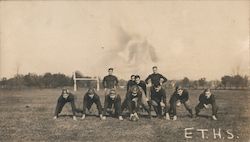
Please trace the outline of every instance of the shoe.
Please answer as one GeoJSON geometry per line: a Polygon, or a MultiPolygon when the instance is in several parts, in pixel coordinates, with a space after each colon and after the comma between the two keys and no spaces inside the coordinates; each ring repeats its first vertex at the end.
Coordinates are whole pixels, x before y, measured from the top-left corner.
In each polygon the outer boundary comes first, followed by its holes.
{"type": "Polygon", "coordinates": [[[175,114],[173,117],[174,122],[176,119],[177,121],[177,116],[175,114]]]}
{"type": "Polygon", "coordinates": [[[217,120],[216,116],[214,114],[212,117],[213,120],[217,120]]]}
{"type": "Polygon", "coordinates": [[[120,115],[118,119],[122,121],[123,119],[122,115],[121,117],[120,115]]]}
{"type": "Polygon", "coordinates": [[[85,119],[85,114],[83,114],[81,119],[83,119],[81,120],[85,119]]]}
{"type": "Polygon", "coordinates": [[[54,116],[53,119],[56,120],[57,118],[57,116],[54,116]]]}
{"type": "Polygon", "coordinates": [[[73,120],[76,121],[77,121],[76,116],[73,116],[73,120]]]}
{"type": "Polygon", "coordinates": [[[169,113],[166,113],[166,120],[170,120],[170,118],[169,113]]]}

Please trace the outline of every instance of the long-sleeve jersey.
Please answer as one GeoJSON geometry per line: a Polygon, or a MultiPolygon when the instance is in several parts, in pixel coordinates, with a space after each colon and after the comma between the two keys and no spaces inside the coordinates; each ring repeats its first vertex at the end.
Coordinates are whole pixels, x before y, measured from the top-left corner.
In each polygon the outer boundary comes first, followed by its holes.
{"type": "Polygon", "coordinates": [[[206,95],[205,97],[205,93],[201,93],[203,94],[200,94],[199,99],[200,103],[205,104],[214,104],[215,102],[215,98],[213,94],[211,94],[211,95],[208,99],[206,95]]]}
{"type": "Polygon", "coordinates": [[[134,82],[136,81],[129,80],[127,84],[127,91],[129,91],[129,87],[130,88],[137,83],[134,82]]]}
{"type": "Polygon", "coordinates": [[[140,81],[140,83],[139,84],[135,84],[142,88],[146,96],[147,92],[146,89],[147,91],[146,87],[146,83],[144,81],[140,81]]]}
{"type": "Polygon", "coordinates": [[[160,84],[160,79],[163,79],[163,82],[161,83],[163,83],[167,82],[167,78],[162,75],[158,73],[152,73],[154,74],[150,74],[146,79],[145,81],[148,85],[148,81],[151,80],[151,83],[154,85],[158,84],[159,82],[160,84]]]}
{"type": "Polygon", "coordinates": [[[180,100],[182,103],[187,101],[189,99],[189,95],[188,91],[184,89],[182,93],[182,95],[179,95],[176,90],[175,92],[174,92],[170,99],[170,102],[174,102],[175,101],[180,100]]]}
{"type": "Polygon", "coordinates": [[[108,75],[106,76],[105,76],[102,83],[103,83],[104,88],[108,88],[111,89],[118,85],[118,80],[116,76],[112,75],[108,75]]]}
{"type": "Polygon", "coordinates": [[[166,104],[166,93],[164,89],[162,87],[157,93],[156,90],[153,88],[150,89],[150,94],[151,100],[153,100],[157,102],[157,103],[161,103],[159,102],[164,101],[162,102],[166,104]]]}
{"type": "Polygon", "coordinates": [[[91,98],[87,92],[84,96],[83,101],[86,102],[84,101],[88,102],[99,103],[100,99],[98,95],[95,93],[94,92],[94,96],[91,98]]]}
{"type": "Polygon", "coordinates": [[[139,108],[138,108],[142,103],[142,93],[139,91],[138,91],[136,96],[133,95],[132,92],[128,92],[127,97],[127,99],[128,109],[130,113],[135,113],[133,112],[138,111],[139,108]],[[134,100],[134,99],[138,99],[134,101],[136,101],[137,105],[136,108],[134,108],[132,107],[132,103],[134,100]],[[136,110],[133,110],[134,109],[136,110]]]}

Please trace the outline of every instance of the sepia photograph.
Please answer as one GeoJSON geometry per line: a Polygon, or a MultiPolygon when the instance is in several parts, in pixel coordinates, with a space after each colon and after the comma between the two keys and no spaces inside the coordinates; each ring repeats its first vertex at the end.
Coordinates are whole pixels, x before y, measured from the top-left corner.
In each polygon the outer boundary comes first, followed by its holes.
{"type": "Polygon", "coordinates": [[[250,0],[116,0],[51,0],[0,0],[0,142],[7,142],[204,142],[250,142],[250,0]]]}

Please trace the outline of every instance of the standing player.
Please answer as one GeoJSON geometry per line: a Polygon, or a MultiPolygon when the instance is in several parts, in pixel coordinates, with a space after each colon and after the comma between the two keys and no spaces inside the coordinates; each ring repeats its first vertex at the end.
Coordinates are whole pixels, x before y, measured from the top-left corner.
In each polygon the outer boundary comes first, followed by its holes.
{"type": "Polygon", "coordinates": [[[214,95],[211,93],[210,89],[205,89],[203,93],[201,95],[200,93],[199,100],[199,104],[195,107],[196,115],[197,116],[198,116],[201,109],[206,108],[206,109],[209,108],[209,104],[211,104],[212,108],[212,118],[213,120],[217,120],[217,116],[218,106],[216,104],[214,95]]]}
{"type": "Polygon", "coordinates": [[[159,83],[161,84],[159,85],[161,85],[166,82],[167,82],[167,78],[162,75],[158,73],[158,69],[157,66],[153,66],[152,69],[153,69],[153,73],[148,76],[145,81],[148,85],[150,79],[151,81],[152,86],[154,86],[159,83]]]}
{"type": "Polygon", "coordinates": [[[127,92],[134,84],[135,86],[135,75],[131,75],[131,77],[127,84],[127,92]]]}
{"type": "Polygon", "coordinates": [[[118,80],[116,76],[113,75],[113,68],[109,68],[108,71],[108,75],[104,77],[103,82],[103,86],[105,90],[105,97],[108,93],[109,94],[110,89],[117,88],[118,84],[118,80]]]}
{"type": "MultiPolygon", "coordinates": [[[[176,111],[176,107],[179,100],[180,102],[180,103],[184,105],[185,109],[191,114],[191,117],[193,117],[192,109],[190,108],[189,101],[189,94],[187,90],[182,88],[181,86],[177,86],[175,90],[175,91],[171,97],[169,103],[170,101],[170,107],[168,111],[168,113],[173,113],[174,117],[173,115],[173,120],[177,120],[176,111]]],[[[168,118],[166,119],[169,119],[169,115],[168,118]]]]}
{"type": "Polygon", "coordinates": [[[104,107],[103,116],[104,114],[103,118],[105,121],[106,117],[107,109],[110,108],[108,109],[112,109],[113,104],[114,105],[115,113],[116,117],[117,115],[119,120],[123,120],[123,117],[121,115],[121,100],[120,95],[116,93],[115,89],[111,89],[107,95],[105,96],[104,107]]]}
{"type": "Polygon", "coordinates": [[[58,118],[58,114],[61,113],[62,109],[63,108],[65,104],[69,102],[71,104],[73,116],[73,120],[77,120],[76,117],[76,109],[74,96],[73,94],[68,91],[70,90],[64,89],[63,89],[61,94],[59,98],[58,99],[56,108],[54,116],[54,119],[57,119],[58,118]]]}
{"type": "Polygon", "coordinates": [[[99,96],[98,96],[93,88],[90,88],[84,96],[83,101],[83,112],[82,119],[85,119],[86,111],[86,109],[90,110],[90,109],[94,102],[96,104],[100,118],[102,119],[102,107],[101,102],[99,96]]]}
{"type": "Polygon", "coordinates": [[[155,112],[156,112],[157,117],[161,118],[162,116],[162,108],[164,108],[164,113],[166,113],[167,109],[166,93],[165,91],[160,84],[161,83],[157,83],[152,87],[150,89],[150,95],[149,95],[151,99],[150,98],[150,103],[153,107],[155,112]]]}

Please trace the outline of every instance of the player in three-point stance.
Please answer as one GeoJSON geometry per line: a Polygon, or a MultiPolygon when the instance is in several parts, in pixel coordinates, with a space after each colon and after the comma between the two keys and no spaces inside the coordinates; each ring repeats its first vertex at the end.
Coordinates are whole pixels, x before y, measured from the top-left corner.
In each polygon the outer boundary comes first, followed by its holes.
{"type": "Polygon", "coordinates": [[[93,88],[90,88],[86,93],[84,96],[83,101],[83,112],[82,119],[85,119],[86,115],[86,109],[90,110],[90,109],[94,102],[96,104],[100,118],[102,119],[103,118],[102,111],[102,107],[101,103],[100,98],[97,94],[93,88]]]}
{"type": "Polygon", "coordinates": [[[143,103],[142,98],[143,95],[141,89],[140,91],[139,86],[135,85],[134,86],[133,85],[129,91],[128,91],[126,96],[127,98],[126,97],[127,102],[127,106],[130,114],[130,120],[134,121],[135,120],[139,120],[138,112],[140,107],[140,106],[148,112],[149,116],[150,119],[151,117],[151,113],[150,109],[148,105],[143,103]]]}
{"type": "MultiPolygon", "coordinates": [[[[170,107],[168,111],[168,113],[172,113],[173,115],[173,120],[177,120],[176,111],[176,106],[180,106],[180,104],[183,104],[187,111],[190,113],[192,119],[193,115],[192,110],[189,103],[189,94],[187,90],[182,88],[181,86],[176,86],[175,92],[173,94],[170,99],[169,104],[170,102],[170,107]]],[[[167,116],[166,114],[167,119],[170,119],[169,115],[167,116]]]]}
{"type": "Polygon", "coordinates": [[[195,107],[196,115],[197,116],[199,116],[199,113],[201,109],[206,108],[206,109],[209,108],[209,103],[212,107],[212,118],[213,120],[217,120],[217,116],[218,106],[216,105],[215,98],[214,94],[211,93],[210,89],[205,89],[201,95],[200,93],[199,100],[199,104],[195,107]]]}
{"type": "Polygon", "coordinates": [[[106,118],[106,114],[108,109],[111,110],[112,110],[112,106],[114,106],[115,111],[115,115],[117,116],[119,120],[123,120],[123,117],[121,115],[121,98],[119,94],[118,95],[115,89],[111,89],[107,95],[106,94],[104,104],[103,117],[104,121],[106,118]]]}
{"type": "Polygon", "coordinates": [[[76,117],[76,112],[75,99],[73,94],[68,91],[70,90],[66,89],[62,89],[62,92],[59,98],[58,99],[55,111],[54,118],[55,119],[57,119],[59,114],[59,112],[60,114],[65,104],[69,102],[71,104],[73,116],[73,120],[77,120],[76,117]]]}
{"type": "Polygon", "coordinates": [[[150,88],[149,97],[150,98],[149,101],[151,106],[153,106],[154,110],[155,111],[158,118],[162,118],[163,114],[162,116],[162,111],[164,111],[164,114],[165,116],[168,109],[168,106],[166,98],[166,93],[164,89],[162,87],[160,83],[155,83],[153,87],[150,88]]]}

